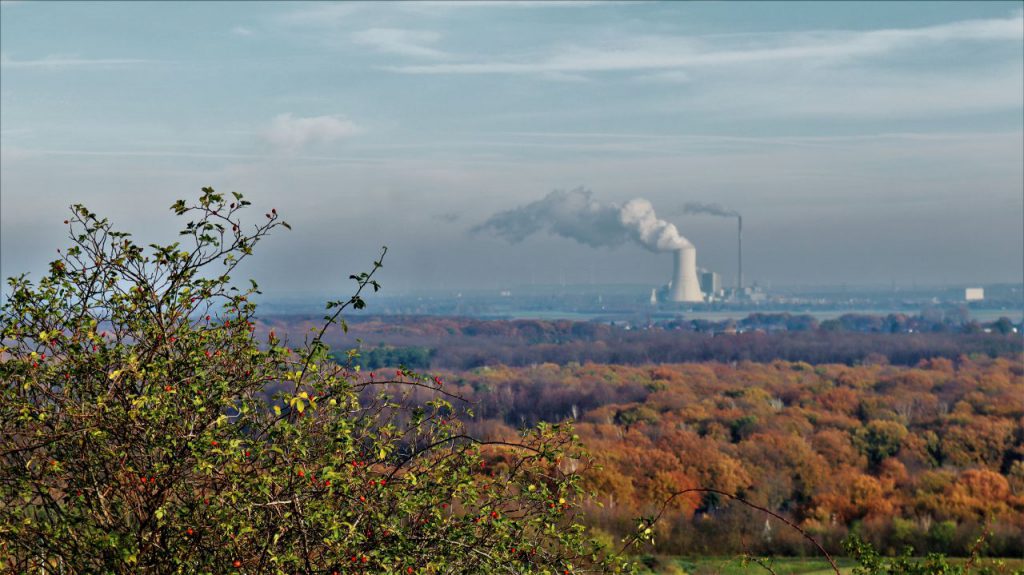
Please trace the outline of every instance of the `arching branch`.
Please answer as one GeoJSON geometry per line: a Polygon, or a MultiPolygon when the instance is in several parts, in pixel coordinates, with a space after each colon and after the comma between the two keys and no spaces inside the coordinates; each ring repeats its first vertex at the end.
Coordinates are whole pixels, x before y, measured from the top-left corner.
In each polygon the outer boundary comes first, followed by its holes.
{"type": "MultiPolygon", "coordinates": [[[[807,532],[781,515],[765,507],[753,503],[737,495],[713,488],[690,488],[673,493],[663,502],[659,511],[651,522],[651,526],[657,523],[664,514],[672,501],[681,496],[692,493],[713,493],[738,502],[751,508],[776,518],[799,533],[817,549],[819,553],[826,558],[836,575],[840,575],[840,571],[833,558],[824,547],[807,532]]],[[[626,540],[620,552],[624,550],[639,540],[640,535],[635,535],[626,540]]]]}

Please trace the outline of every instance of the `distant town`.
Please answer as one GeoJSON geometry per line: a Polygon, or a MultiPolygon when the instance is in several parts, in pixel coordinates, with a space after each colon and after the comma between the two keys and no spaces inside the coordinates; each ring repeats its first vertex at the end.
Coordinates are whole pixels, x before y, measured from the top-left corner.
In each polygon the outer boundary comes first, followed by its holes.
{"type": "MultiPolygon", "coordinates": [[[[808,316],[821,323],[847,316],[919,316],[931,321],[953,325],[976,323],[980,325],[1006,318],[1016,326],[1024,322],[1024,286],[1011,284],[907,288],[881,286],[872,288],[842,286],[768,289],[755,284],[740,291],[722,287],[718,274],[701,271],[701,292],[707,294],[705,302],[671,302],[658,298],[658,289],[642,285],[530,285],[491,290],[433,291],[392,295],[382,292],[374,296],[365,313],[375,315],[415,315],[468,317],[486,319],[564,319],[638,326],[684,319],[701,325],[741,320],[752,315],[775,315],[808,316]]],[[[321,308],[320,298],[308,296],[269,300],[261,304],[265,314],[316,314],[321,308]]],[[[781,329],[777,322],[767,329],[781,329]]]]}

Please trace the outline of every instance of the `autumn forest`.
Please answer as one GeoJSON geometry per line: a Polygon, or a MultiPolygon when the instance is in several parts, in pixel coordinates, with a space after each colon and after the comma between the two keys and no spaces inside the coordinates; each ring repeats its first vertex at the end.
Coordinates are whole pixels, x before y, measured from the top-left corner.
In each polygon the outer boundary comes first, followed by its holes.
{"type": "MultiPolygon", "coordinates": [[[[853,532],[888,554],[912,546],[916,553],[968,554],[983,533],[988,554],[1013,557],[1024,553],[1024,377],[1018,334],[938,328],[917,334],[871,333],[819,328],[712,335],[677,329],[630,330],[596,323],[527,321],[488,321],[451,318],[377,319],[353,322],[348,337],[333,344],[362,352],[339,360],[381,371],[402,365],[432,369],[473,413],[467,429],[479,437],[508,440],[535,423],[571,420],[596,464],[585,476],[596,496],[586,504],[587,522],[611,543],[634,530],[636,513],[655,514],[674,491],[699,487],[732,493],[784,515],[819,540],[831,552],[842,553],[842,541],[853,532]]],[[[803,535],[760,513],[716,495],[695,493],[674,499],[657,525],[658,553],[695,555],[749,553],[807,555],[815,553],[803,535]]],[[[273,317],[262,328],[301,333],[302,319],[273,317]]]]}

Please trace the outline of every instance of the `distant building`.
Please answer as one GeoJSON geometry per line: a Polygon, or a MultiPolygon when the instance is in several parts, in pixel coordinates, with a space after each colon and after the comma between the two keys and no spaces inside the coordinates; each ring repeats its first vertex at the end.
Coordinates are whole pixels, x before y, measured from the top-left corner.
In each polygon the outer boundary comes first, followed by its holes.
{"type": "Polygon", "coordinates": [[[969,302],[974,301],[980,301],[984,300],[984,288],[978,287],[974,288],[966,288],[965,290],[964,297],[965,301],[969,302]]]}
{"type": "Polygon", "coordinates": [[[707,295],[709,299],[716,297],[720,297],[722,294],[722,284],[721,277],[718,273],[707,270],[701,270],[699,277],[700,288],[703,293],[707,295]]]}
{"type": "Polygon", "coordinates": [[[745,287],[738,293],[734,294],[734,299],[748,301],[754,303],[759,303],[767,301],[767,294],[760,286],[756,285],[745,287]]]}

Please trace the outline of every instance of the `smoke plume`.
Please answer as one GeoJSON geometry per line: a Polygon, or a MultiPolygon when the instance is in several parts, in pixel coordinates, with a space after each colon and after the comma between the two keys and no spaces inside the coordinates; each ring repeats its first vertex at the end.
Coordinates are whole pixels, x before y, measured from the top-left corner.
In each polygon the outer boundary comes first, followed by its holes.
{"type": "Polygon", "coordinates": [[[613,247],[633,240],[653,252],[677,250],[693,245],[679,233],[674,224],[658,219],[650,202],[641,198],[631,200],[622,206],[595,201],[590,190],[578,188],[570,191],[555,190],[542,199],[492,216],[485,222],[473,228],[473,233],[492,233],[512,243],[517,243],[536,233],[544,231],[594,247],[613,247]]]}
{"type": "Polygon", "coordinates": [[[718,204],[708,204],[697,202],[689,202],[684,205],[683,212],[687,214],[704,214],[723,217],[741,217],[737,211],[725,208],[718,204]]]}

